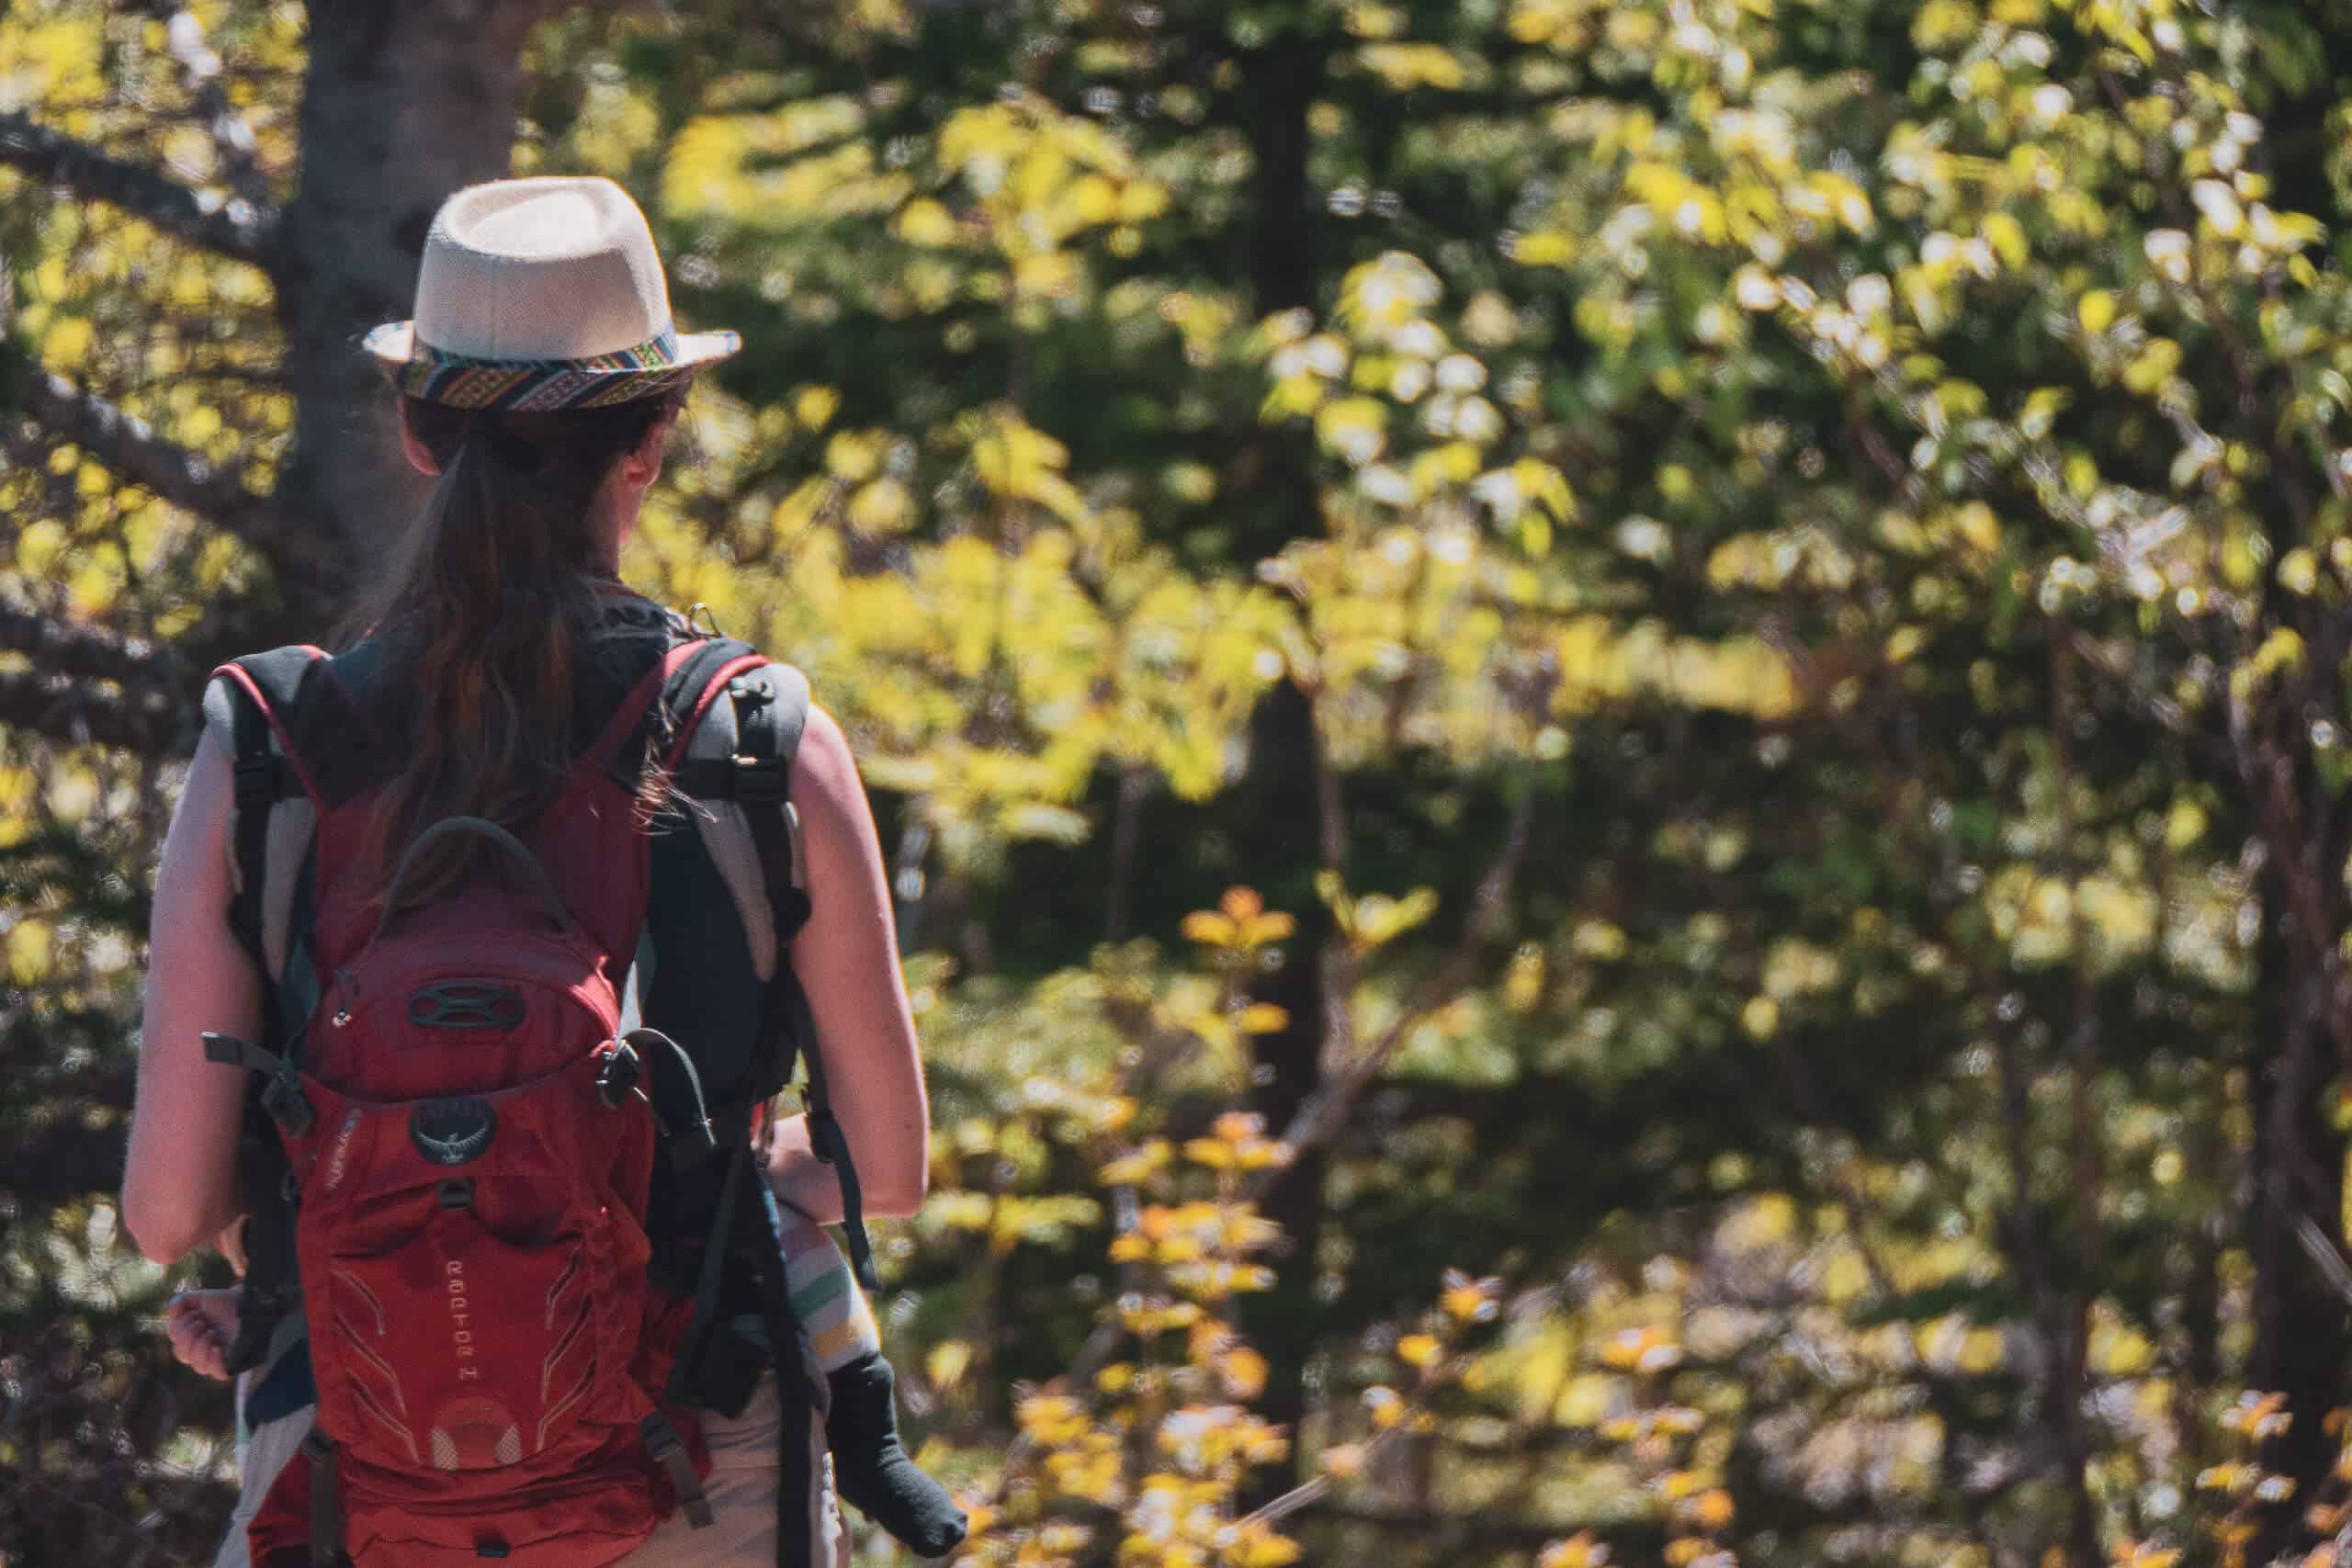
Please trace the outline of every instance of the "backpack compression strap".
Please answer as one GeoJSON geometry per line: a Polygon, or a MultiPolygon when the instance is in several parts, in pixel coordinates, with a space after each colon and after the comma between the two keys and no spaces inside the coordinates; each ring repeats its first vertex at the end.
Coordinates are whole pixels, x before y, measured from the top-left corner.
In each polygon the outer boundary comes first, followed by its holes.
{"type": "MultiPolygon", "coordinates": [[[[673,682],[679,697],[692,693],[693,710],[673,724],[677,734],[688,734],[724,687],[735,729],[733,754],[723,758],[684,758],[675,768],[675,783],[690,797],[728,800],[741,807],[753,840],[778,947],[763,1007],[762,1035],[768,1040],[788,1038],[797,1045],[807,1071],[807,1114],[813,1154],[834,1169],[842,1194],[844,1229],[855,1278],[868,1290],[880,1289],[863,1218],[862,1190],[848,1142],[831,1107],[819,1036],[809,1004],[790,963],[789,942],[810,915],[810,900],[798,884],[797,818],[788,800],[789,768],[804,732],[808,705],[806,679],[790,667],[767,662],[739,641],[713,638],[688,656],[673,682]]],[[[749,1101],[713,1110],[714,1121],[726,1127],[748,1120],[749,1101]]],[[[780,1085],[754,1085],[752,1099],[763,1100],[780,1085]]]]}

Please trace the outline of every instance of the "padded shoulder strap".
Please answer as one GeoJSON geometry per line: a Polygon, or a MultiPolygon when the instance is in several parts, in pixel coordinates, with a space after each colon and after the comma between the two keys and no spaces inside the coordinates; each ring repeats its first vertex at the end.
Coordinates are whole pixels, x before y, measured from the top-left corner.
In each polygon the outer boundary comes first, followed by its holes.
{"type": "Polygon", "coordinates": [[[280,740],[285,716],[299,705],[303,686],[326,654],[312,646],[297,645],[242,658],[216,670],[204,701],[208,719],[220,728],[231,749],[234,781],[232,848],[240,881],[230,908],[230,924],[260,971],[272,972],[264,946],[264,920],[270,817],[278,802],[308,795],[316,799],[290,750],[280,740]]]}
{"type": "Polygon", "coordinates": [[[334,662],[322,649],[308,645],[295,645],[238,659],[215,670],[215,680],[228,683],[266,723],[298,786],[274,797],[289,799],[294,793],[307,794],[322,811],[339,806],[380,780],[389,767],[390,749],[335,673],[334,662]]]}
{"type": "Polygon", "coordinates": [[[807,1074],[806,1108],[813,1154],[835,1171],[843,1199],[843,1224],[854,1276],[868,1291],[881,1288],[863,1220],[861,1186],[845,1134],[831,1108],[821,1044],[808,1000],[788,960],[788,943],[812,913],[806,891],[797,817],[787,798],[789,764],[805,732],[809,699],[806,676],[789,666],[767,665],[752,676],[736,677],[729,687],[737,719],[737,797],[747,810],[775,918],[778,953],[766,1006],[770,1029],[784,1028],[797,1041],[807,1074]]]}
{"type": "MultiPolygon", "coordinates": [[[[761,1037],[775,1043],[775,1057],[786,1072],[794,1046],[806,1066],[808,1118],[813,1153],[834,1168],[843,1197],[843,1223],[854,1270],[866,1289],[880,1288],[862,1216],[862,1190],[848,1142],[831,1109],[821,1047],[807,996],[789,963],[789,942],[809,917],[797,816],[788,800],[789,769],[804,734],[811,698],[806,676],[791,666],[766,661],[741,643],[713,637],[683,663],[663,700],[670,714],[684,716],[673,731],[679,737],[673,775],[677,787],[692,798],[727,802],[740,808],[750,829],[773,922],[776,953],[763,1008],[761,1037]],[[696,756],[684,753],[698,724],[708,739],[709,726],[727,725],[733,732],[725,747],[700,746],[696,756]]],[[[782,1084],[758,1086],[760,1099],[782,1084]]]]}
{"type": "Polygon", "coordinates": [[[763,662],[752,645],[731,637],[707,637],[674,646],[668,658],[661,702],[673,759],[683,754],[684,744],[707,716],[723,688],[725,676],[763,662]]]}

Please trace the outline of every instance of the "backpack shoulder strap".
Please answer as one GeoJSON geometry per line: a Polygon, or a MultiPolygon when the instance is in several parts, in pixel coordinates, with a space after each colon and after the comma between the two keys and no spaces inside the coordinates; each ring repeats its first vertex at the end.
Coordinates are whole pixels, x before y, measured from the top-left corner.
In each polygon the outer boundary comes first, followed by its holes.
{"type": "MultiPolygon", "coordinates": [[[[741,642],[713,637],[683,661],[663,698],[678,739],[672,776],[680,791],[694,799],[728,802],[740,809],[750,832],[776,946],[763,1006],[762,1037],[776,1043],[777,1072],[788,1077],[794,1047],[807,1069],[806,1102],[813,1153],[834,1169],[843,1195],[843,1224],[855,1276],[868,1290],[880,1288],[862,1216],[862,1190],[846,1137],[831,1108],[821,1046],[811,1009],[789,961],[789,942],[810,916],[797,817],[788,799],[789,770],[806,728],[810,701],[808,679],[797,669],[763,659],[741,642]]],[[[784,1086],[781,1081],[753,1084],[752,1095],[761,1100],[784,1086]]],[[[738,1120],[731,1106],[712,1115],[723,1126],[738,1120]]]]}
{"type": "MultiPolygon", "coordinates": [[[[681,642],[672,647],[664,664],[665,674],[658,705],[672,770],[685,766],[687,747],[697,728],[707,721],[731,724],[731,712],[723,708],[718,716],[710,712],[729,676],[763,662],[754,648],[741,640],[713,636],[681,642]]],[[[677,777],[676,785],[685,794],[695,795],[695,781],[677,777]]]]}
{"type": "MultiPolygon", "coordinates": [[[[390,753],[372,719],[362,709],[336,671],[337,660],[312,645],[294,645],[234,660],[214,671],[215,683],[227,686],[230,701],[259,716],[266,731],[254,731],[256,742],[270,738],[291,773],[271,781],[280,799],[306,794],[322,810],[332,809],[363,792],[384,775],[390,753]]],[[[243,750],[232,713],[232,739],[243,750]]]]}
{"type": "MultiPolygon", "coordinates": [[[[311,755],[288,737],[308,732],[300,716],[327,671],[328,655],[313,646],[295,645],[242,658],[217,669],[203,695],[206,722],[229,747],[234,775],[231,838],[238,878],[228,916],[232,930],[267,982],[263,988],[265,1048],[280,1049],[315,1003],[315,984],[302,935],[311,862],[307,849],[322,798],[311,755]]],[[[257,1084],[247,1092],[245,1134],[240,1143],[240,1176],[248,1195],[248,1267],[241,1295],[240,1330],[227,1355],[232,1371],[254,1373],[248,1413],[259,1423],[312,1401],[293,1243],[293,1211],[285,1195],[286,1157],[277,1137],[266,1132],[257,1084]]]]}
{"type": "Polygon", "coordinates": [[[844,1133],[831,1109],[821,1045],[807,996],[788,959],[789,942],[811,914],[797,813],[786,798],[789,765],[804,735],[809,705],[807,677],[790,666],[771,664],[729,683],[737,725],[737,799],[746,809],[775,919],[777,955],[766,1005],[771,1034],[780,1024],[799,1045],[807,1077],[806,1110],[815,1157],[833,1168],[843,1195],[843,1224],[855,1277],[868,1290],[880,1289],[862,1217],[862,1190],[844,1133]]]}
{"type": "Polygon", "coordinates": [[[291,645],[232,660],[217,668],[205,696],[206,716],[230,745],[235,777],[232,840],[239,886],[231,911],[231,925],[266,974],[277,980],[290,961],[288,922],[313,817],[276,809],[284,803],[303,802],[322,816],[362,793],[384,776],[390,750],[338,671],[339,661],[313,645],[291,645]]]}
{"type": "Polygon", "coordinates": [[[207,720],[229,744],[233,773],[232,846],[239,880],[229,912],[232,928],[259,969],[275,976],[264,935],[269,857],[267,852],[271,819],[280,801],[319,798],[298,756],[285,742],[288,716],[298,708],[313,668],[327,657],[322,649],[306,645],[294,645],[239,659],[216,669],[203,701],[207,720]]]}

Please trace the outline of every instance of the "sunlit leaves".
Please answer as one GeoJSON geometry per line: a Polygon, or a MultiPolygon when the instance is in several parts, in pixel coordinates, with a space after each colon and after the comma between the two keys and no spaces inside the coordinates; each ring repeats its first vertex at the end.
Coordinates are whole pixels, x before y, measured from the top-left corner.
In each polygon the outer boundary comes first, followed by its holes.
{"type": "Polygon", "coordinates": [[[676,217],[723,216],[733,223],[786,230],[825,220],[888,212],[910,195],[913,184],[905,175],[883,170],[871,149],[851,136],[864,122],[865,110],[852,97],[839,96],[794,102],[775,114],[713,113],[688,122],[670,141],[662,169],[662,209],[676,217]]]}
{"type": "MultiPolygon", "coordinates": [[[[2171,1491],[2225,1512],[2259,1489],[2244,1454],[2199,1452],[2180,1277],[2213,1244],[2215,1356],[2243,1356],[2249,1288],[2232,1199],[2262,1074],[2206,1071],[2265,1048],[2245,1008],[2280,866],[2341,866],[2275,850],[2249,818],[2233,735],[2301,738],[2250,775],[2341,787],[2327,626],[2352,579],[2344,530],[2347,301],[2291,159],[2345,163],[2338,127],[2267,128],[2304,34],[2161,4],[1943,3],[1876,10],[1719,1],[1523,0],[1482,10],[1361,3],[1233,15],[1182,40],[1154,7],[1042,6],[1002,19],[866,0],[780,52],[658,77],[596,65],[563,136],[529,135],[517,166],[631,175],[673,246],[682,312],[760,311],[772,335],[707,387],[626,564],[631,579],[807,667],[880,792],[909,908],[941,912],[913,981],[941,1109],[908,1358],[978,1466],[1005,1416],[1043,1454],[981,1515],[976,1562],[1276,1564],[1299,1548],[1235,1521],[1238,1470],[1294,1438],[1330,1482],[1388,1499],[1388,1442],[1428,1437],[1451,1479],[1521,1440],[1543,1461],[1544,1568],[1593,1568],[1632,1513],[1654,1558],[1713,1564],[1743,1531],[1781,1529],[1783,1491],[1933,1556],[1985,1513],[2007,1557],[2041,1543],[2042,1410],[2085,1410],[2109,1542],[2171,1491]],[[1385,1321],[1330,1337],[1310,1427],[1276,1435],[1247,1410],[1277,1375],[1236,1328],[1283,1253],[1256,1194],[1295,1162],[1282,1127],[1243,1120],[1258,1060],[1320,1023],[1331,1061],[1396,1020],[1466,927],[1462,994],[1413,1021],[1334,1152],[1310,1289],[1385,1321]],[[1339,803],[1336,865],[1305,841],[1278,908],[1185,882],[1136,942],[1089,954],[1099,910],[1049,879],[1109,858],[1115,798],[1148,801],[1138,876],[1216,859],[1262,694],[1292,682],[1339,803]],[[1553,1246],[1558,1292],[1522,1314],[1465,1266],[1405,1316],[1364,1242],[1435,1216],[1479,1270],[1553,1246]],[[1323,54],[1303,167],[1263,212],[1269,149],[1238,61],[1295,31],[1323,54]],[[2085,1233],[2115,1244],[2056,1318],[2084,1325],[2082,1399],[2050,1392],[2019,1243],[2063,1233],[2062,1291],[2085,1233]],[[1536,850],[1487,912],[1476,880],[1514,789],[1540,789],[1536,850]],[[1119,1344],[1091,1375],[1002,1398],[1007,1365],[1098,1331],[1119,1344]],[[1328,1019],[1257,994],[1273,963],[1357,965],[1328,1019]],[[1252,251],[1259,225],[1304,211],[1312,241],[1296,258],[1252,251]],[[1991,1501],[1946,1483],[1961,1465],[2023,1481],[1991,1501]],[[1294,922],[1319,895],[1339,941],[1309,953],[1294,922]],[[2112,1159],[2071,1202],[2078,1129],[2112,1159]],[[994,919],[1043,865],[1046,913],[994,919]],[[1529,1110],[1566,1085],[1571,1135],[1529,1110]],[[1157,836],[1169,793],[1199,837],[1157,836]],[[2021,1104],[2022,1175],[1996,1134],[2021,1104]],[[2100,1028],[2076,1034],[2078,978],[2100,1028]]],[[[215,458],[274,457],[291,406],[199,378],[267,372],[259,276],[188,257],[104,211],[70,209],[25,239],[9,332],[27,360],[138,383],[137,412],[215,458]]],[[[168,631],[252,585],[246,558],[62,449],[0,474],[9,568],[81,615],[145,614],[168,631]]],[[[137,57],[148,26],[20,6],[0,28],[0,77],[71,123],[111,49],[138,79],[124,106],[173,101],[137,57]]],[[[0,843],[129,790],[45,770],[0,793],[0,843]]],[[[73,929],[35,909],[7,928],[17,985],[74,971],[73,929]]],[[[253,105],[285,178],[292,94],[253,105]]],[[[183,126],[153,151],[199,178],[213,155],[183,126]]]]}
{"type": "Polygon", "coordinates": [[[1081,520],[1085,508],[1077,491],[1062,475],[1069,456],[1065,445],[1026,424],[1013,410],[999,408],[970,419],[962,432],[970,443],[974,465],[983,483],[995,495],[1005,500],[1033,502],[1070,523],[1081,520]]]}

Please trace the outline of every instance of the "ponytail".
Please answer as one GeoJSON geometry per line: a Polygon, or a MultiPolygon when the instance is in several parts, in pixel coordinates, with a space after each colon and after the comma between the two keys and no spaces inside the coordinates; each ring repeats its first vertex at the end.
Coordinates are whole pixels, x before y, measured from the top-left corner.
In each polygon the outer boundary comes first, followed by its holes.
{"type": "MultiPolygon", "coordinates": [[[[572,733],[573,691],[615,564],[595,521],[595,502],[611,472],[684,399],[676,393],[602,408],[536,414],[458,410],[403,396],[402,422],[439,465],[440,476],[425,512],[346,631],[397,637],[413,701],[405,705],[399,766],[379,791],[360,862],[364,878],[380,888],[400,847],[429,823],[455,814],[479,817],[523,831],[559,789],[582,738],[572,733]]],[[[447,889],[465,872],[465,845],[419,865],[401,900],[422,902],[447,889]]]]}

